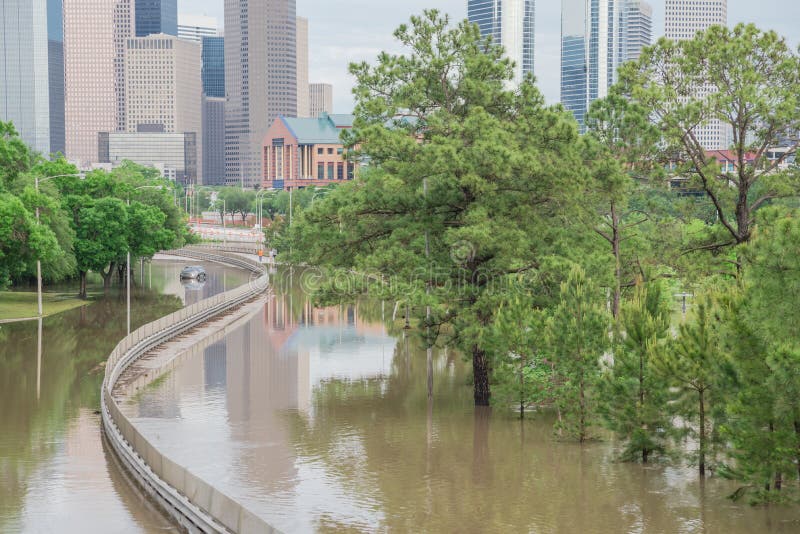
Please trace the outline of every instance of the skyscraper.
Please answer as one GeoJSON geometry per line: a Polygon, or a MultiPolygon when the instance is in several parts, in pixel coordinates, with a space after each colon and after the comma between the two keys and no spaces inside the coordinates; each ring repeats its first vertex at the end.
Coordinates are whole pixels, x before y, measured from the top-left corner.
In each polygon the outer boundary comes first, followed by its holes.
{"type": "Polygon", "coordinates": [[[133,0],[64,0],[63,12],[65,80],[65,141],[67,157],[81,166],[86,166],[98,161],[98,132],[124,131],[125,127],[125,102],[124,61],[126,40],[134,34],[133,0]]]}
{"type": "Polygon", "coordinates": [[[34,149],[45,154],[50,153],[50,118],[47,7],[47,0],[3,0],[0,4],[0,119],[12,121],[24,141],[34,149]]]}
{"type": "Polygon", "coordinates": [[[492,36],[494,42],[500,44],[504,47],[507,57],[514,61],[515,65],[514,76],[515,83],[520,83],[525,74],[534,72],[534,48],[535,0],[468,0],[467,7],[469,21],[478,25],[483,36],[492,36]]]}
{"type": "Polygon", "coordinates": [[[202,72],[203,94],[210,97],[221,98],[225,98],[225,68],[224,37],[210,37],[204,36],[201,41],[202,45],[202,72]]]}
{"type": "Polygon", "coordinates": [[[65,153],[64,103],[64,65],[63,20],[63,0],[47,0],[48,53],[49,91],[50,137],[50,153],[65,153]]]}
{"type": "Polygon", "coordinates": [[[653,11],[651,6],[647,2],[633,0],[625,3],[622,14],[623,18],[622,29],[623,41],[620,48],[622,56],[620,61],[634,61],[639,59],[642,49],[652,44],[653,30],[653,11]]]}
{"type": "MultiPolygon", "coordinates": [[[[727,25],[727,0],[666,0],[665,23],[665,36],[670,39],[677,40],[684,40],[693,38],[697,32],[705,30],[714,25],[727,25]]],[[[729,128],[724,127],[719,120],[711,120],[695,128],[694,132],[701,145],[708,150],[728,149],[729,145],[729,128]]],[[[709,87],[699,87],[696,92],[701,96],[711,90],[709,87]]]]}
{"type": "Polygon", "coordinates": [[[207,185],[225,185],[225,78],[224,37],[204,37],[202,39],[202,69],[203,95],[202,130],[202,171],[203,183],[207,185]]]}
{"type": "Polygon", "coordinates": [[[262,181],[262,144],[268,128],[278,116],[297,116],[296,0],[225,0],[225,71],[227,100],[225,112],[226,120],[225,144],[226,182],[233,185],[255,186],[262,181]]]}
{"type": "Polygon", "coordinates": [[[309,92],[302,89],[309,86],[309,53],[308,30],[308,19],[301,17],[297,17],[297,87],[297,117],[310,117],[309,92]]]}
{"type": "Polygon", "coordinates": [[[652,10],[647,3],[635,0],[562,0],[561,88],[561,101],[565,108],[572,111],[582,130],[591,101],[606,97],[609,89],[615,82],[619,65],[626,61],[637,58],[642,48],[650,44],[652,33],[652,10]]]}
{"type": "Polygon", "coordinates": [[[217,19],[212,17],[181,13],[178,18],[178,38],[200,42],[203,36],[208,36],[213,37],[219,35],[217,19]]]}
{"type": "MultiPolygon", "coordinates": [[[[126,128],[127,133],[194,133],[198,142],[202,137],[202,93],[201,70],[201,48],[199,44],[163,34],[128,39],[125,63],[126,94],[128,98],[126,128]]],[[[196,159],[201,160],[200,149],[196,159]]]]}
{"type": "Polygon", "coordinates": [[[317,118],[323,113],[327,113],[329,114],[333,112],[332,95],[333,89],[332,85],[323,83],[314,83],[309,85],[309,94],[310,114],[312,118],[317,118]]]}
{"type": "Polygon", "coordinates": [[[177,11],[177,0],[135,0],[135,24],[137,37],[144,37],[153,34],[162,34],[177,35],[178,28],[177,11]]]}

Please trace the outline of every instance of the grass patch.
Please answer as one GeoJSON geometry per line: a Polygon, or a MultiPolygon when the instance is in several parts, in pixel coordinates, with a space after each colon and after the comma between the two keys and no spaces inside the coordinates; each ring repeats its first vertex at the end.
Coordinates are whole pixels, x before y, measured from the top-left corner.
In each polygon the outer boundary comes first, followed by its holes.
{"type": "MultiPolygon", "coordinates": [[[[0,320],[8,320],[37,317],[38,313],[37,292],[0,291],[0,320]]],[[[91,301],[79,299],[72,293],[42,293],[43,315],[53,315],[88,304],[91,301]]]]}

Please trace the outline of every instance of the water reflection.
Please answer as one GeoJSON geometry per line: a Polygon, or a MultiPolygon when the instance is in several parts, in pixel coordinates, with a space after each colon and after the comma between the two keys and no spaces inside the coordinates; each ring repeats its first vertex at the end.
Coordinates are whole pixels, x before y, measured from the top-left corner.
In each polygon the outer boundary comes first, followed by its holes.
{"type": "MultiPolygon", "coordinates": [[[[0,413],[0,532],[163,532],[172,530],[172,525],[149,507],[116,468],[109,464],[110,458],[102,442],[99,415],[99,392],[103,374],[102,362],[126,331],[125,293],[114,291],[88,305],[36,321],[0,325],[0,405],[4,408],[0,413]]],[[[175,283],[181,264],[169,262],[157,262],[138,271],[132,301],[132,324],[133,328],[179,309],[186,297],[185,288],[175,283]]],[[[207,268],[215,277],[242,284],[249,276],[240,270],[211,265],[207,268]]],[[[71,291],[77,288],[59,287],[59,291],[71,291]]]]}
{"type": "Polygon", "coordinates": [[[521,423],[511,415],[473,408],[467,366],[456,351],[435,347],[428,352],[415,337],[394,326],[382,303],[316,308],[291,291],[273,299],[243,326],[182,364],[161,383],[125,407],[143,431],[169,455],[239,499],[279,529],[289,532],[332,531],[571,532],[796,532],[800,527],[800,514],[796,510],[751,508],[726,501],[732,486],[714,478],[701,487],[692,468],[617,464],[613,441],[582,446],[554,441],[550,416],[540,415],[521,423]],[[156,415],[143,408],[152,404],[163,407],[156,415]]]}

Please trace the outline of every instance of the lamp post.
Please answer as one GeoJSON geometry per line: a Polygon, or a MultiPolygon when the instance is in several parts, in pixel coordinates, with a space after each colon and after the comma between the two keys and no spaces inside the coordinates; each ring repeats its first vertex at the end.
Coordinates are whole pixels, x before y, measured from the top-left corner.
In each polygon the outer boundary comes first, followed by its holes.
{"type": "MultiPolygon", "coordinates": [[[[42,284],[41,263],[40,258],[37,258],[37,292],[38,314],[40,318],[43,316],[42,296],[42,284]]],[[[35,179],[35,189],[38,198],[39,190],[39,184],[44,181],[56,178],[69,177],[78,177],[83,179],[85,175],[74,173],[72,174],[67,174],[48,176],[41,179],[37,176],[35,179]]],[[[37,200],[37,204],[35,212],[37,224],[38,226],[40,223],[40,211],[37,200]]]]}
{"type": "MultiPolygon", "coordinates": [[[[131,331],[130,293],[131,273],[131,268],[130,264],[131,260],[130,255],[130,244],[127,248],[126,269],[126,297],[127,319],[127,335],[130,335],[131,331]]],[[[156,189],[160,190],[164,188],[161,184],[156,186],[141,186],[133,189],[134,192],[138,190],[147,189],[156,189]]],[[[130,193],[127,198],[127,206],[130,206],[130,193]]]]}

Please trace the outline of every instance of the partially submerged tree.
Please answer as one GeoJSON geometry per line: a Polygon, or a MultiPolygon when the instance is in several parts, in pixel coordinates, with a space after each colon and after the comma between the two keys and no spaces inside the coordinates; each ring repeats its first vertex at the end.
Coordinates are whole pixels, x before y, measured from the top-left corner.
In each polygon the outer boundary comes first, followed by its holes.
{"type": "Polygon", "coordinates": [[[364,63],[350,66],[357,81],[354,129],[344,134],[351,158],[367,158],[374,171],[361,173],[361,179],[345,184],[304,212],[302,224],[295,225],[295,260],[380,273],[400,282],[393,289],[404,299],[410,299],[419,313],[430,305],[433,314],[422,323],[451,324],[456,341],[472,361],[475,405],[490,404],[491,353],[487,332],[494,319],[508,277],[536,270],[542,256],[550,253],[553,240],[546,236],[560,231],[569,203],[575,201],[584,176],[577,148],[578,134],[574,122],[559,110],[547,107],[530,77],[516,90],[509,89],[513,71],[501,48],[481,37],[477,26],[464,22],[450,28],[448,18],[433,10],[398,28],[395,35],[408,52],[403,55],[381,54],[375,66],[364,63]]]}
{"type": "Polygon", "coordinates": [[[669,311],[664,301],[661,284],[654,282],[638,287],[632,300],[623,306],[621,316],[623,339],[615,348],[612,364],[602,382],[601,397],[603,401],[600,407],[608,427],[618,433],[627,443],[622,457],[627,460],[641,459],[646,464],[653,454],[664,452],[672,425],[666,409],[667,385],[653,363],[664,348],[664,342],[669,330],[669,311]]]}
{"type": "Polygon", "coordinates": [[[554,312],[549,325],[550,342],[556,379],[556,399],[559,409],[558,428],[566,431],[568,436],[582,443],[590,438],[590,428],[595,425],[596,387],[599,376],[601,359],[610,347],[610,318],[603,308],[602,295],[580,267],[574,267],[570,273],[568,280],[561,285],[560,303],[554,312]]]}

